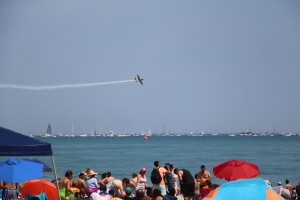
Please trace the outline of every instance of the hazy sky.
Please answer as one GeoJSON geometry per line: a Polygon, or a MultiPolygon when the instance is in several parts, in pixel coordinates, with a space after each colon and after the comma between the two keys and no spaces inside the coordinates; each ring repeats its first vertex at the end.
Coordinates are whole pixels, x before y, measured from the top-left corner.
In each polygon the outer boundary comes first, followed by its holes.
{"type": "Polygon", "coordinates": [[[24,133],[45,133],[49,122],[54,133],[71,132],[73,123],[75,133],[82,133],[85,127],[87,134],[100,127],[103,132],[113,131],[118,132],[164,131],[177,132],[239,132],[248,130],[253,132],[278,131],[300,132],[300,87],[299,83],[300,67],[300,0],[232,0],[224,1],[192,0],[188,1],[166,0],[143,1],[139,0],[115,1],[14,1],[6,0],[0,2],[0,84],[8,84],[42,86],[129,80],[140,74],[144,79],[144,86],[134,82],[83,88],[37,91],[20,90],[0,88],[0,126],[24,133]]]}

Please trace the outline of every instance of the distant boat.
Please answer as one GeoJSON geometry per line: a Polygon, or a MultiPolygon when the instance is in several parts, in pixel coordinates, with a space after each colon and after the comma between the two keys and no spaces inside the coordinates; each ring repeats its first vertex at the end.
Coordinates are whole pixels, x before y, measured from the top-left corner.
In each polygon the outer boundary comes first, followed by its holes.
{"type": "Polygon", "coordinates": [[[47,131],[44,135],[41,136],[44,137],[56,137],[54,136],[53,136],[51,126],[49,122],[48,126],[47,131]]]}

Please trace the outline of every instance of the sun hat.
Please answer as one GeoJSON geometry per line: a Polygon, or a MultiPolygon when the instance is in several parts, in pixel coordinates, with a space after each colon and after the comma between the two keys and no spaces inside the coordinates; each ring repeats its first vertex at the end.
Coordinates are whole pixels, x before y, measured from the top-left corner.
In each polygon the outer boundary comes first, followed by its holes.
{"type": "Polygon", "coordinates": [[[99,173],[92,171],[94,170],[89,169],[89,171],[88,169],[86,173],[87,175],[88,176],[97,175],[99,173]]]}
{"type": "Polygon", "coordinates": [[[146,168],[144,167],[142,167],[140,171],[142,172],[146,172],[146,168]]]}

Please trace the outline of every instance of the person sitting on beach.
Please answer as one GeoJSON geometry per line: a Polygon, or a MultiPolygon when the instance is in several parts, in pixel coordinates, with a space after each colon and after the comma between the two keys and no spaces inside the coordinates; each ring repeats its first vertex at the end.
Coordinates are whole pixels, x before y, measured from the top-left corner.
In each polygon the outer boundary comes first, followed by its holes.
{"type": "Polygon", "coordinates": [[[148,200],[147,196],[145,192],[145,190],[139,190],[141,189],[137,190],[136,191],[136,195],[135,199],[138,200],[148,200]]]}
{"type": "Polygon", "coordinates": [[[144,199],[148,200],[152,200],[153,198],[153,191],[152,187],[147,187],[146,190],[146,198],[144,199]]]}
{"type": "Polygon", "coordinates": [[[164,198],[161,192],[161,190],[157,189],[153,189],[153,198],[151,199],[156,200],[163,200],[164,198]]]}
{"type": "Polygon", "coordinates": [[[175,195],[175,191],[174,187],[172,187],[168,189],[168,194],[164,196],[164,200],[177,200],[177,197],[175,195]]]}
{"type": "Polygon", "coordinates": [[[72,182],[72,187],[78,188],[79,190],[79,192],[75,193],[75,198],[79,199],[83,199],[85,195],[86,189],[87,189],[86,184],[84,178],[84,173],[81,172],[77,178],[72,182]]]}
{"type": "Polygon", "coordinates": [[[123,197],[125,193],[124,187],[125,188],[130,187],[130,180],[127,178],[123,178],[122,180],[116,179],[113,180],[111,186],[112,186],[111,188],[113,189],[109,189],[109,191],[113,191],[113,196],[116,197],[123,198],[123,197]]]}
{"type": "Polygon", "coordinates": [[[103,182],[107,175],[106,171],[105,173],[102,173],[101,175],[101,179],[98,180],[98,185],[100,185],[105,184],[106,185],[104,182],[103,182]]]}
{"type": "Polygon", "coordinates": [[[70,170],[67,170],[64,177],[60,179],[59,184],[59,191],[61,200],[73,200],[74,198],[74,194],[72,192],[71,188],[72,184],[71,181],[73,174],[74,173],[70,170]]]}
{"type": "Polygon", "coordinates": [[[201,184],[200,189],[200,194],[201,198],[204,198],[208,193],[214,189],[214,187],[210,180],[207,180],[203,178],[202,179],[200,183],[201,184]]]}
{"type": "Polygon", "coordinates": [[[291,195],[289,190],[288,189],[284,189],[282,186],[281,182],[278,182],[277,187],[273,187],[273,190],[278,194],[286,199],[290,199],[290,197],[291,195]]]}
{"type": "Polygon", "coordinates": [[[205,165],[201,165],[200,170],[200,171],[197,176],[197,181],[200,182],[202,178],[205,178],[206,180],[210,180],[211,182],[212,178],[209,171],[207,170],[206,169],[205,165]]]}
{"type": "Polygon", "coordinates": [[[135,196],[136,191],[135,187],[136,189],[137,183],[137,176],[139,176],[135,173],[132,173],[132,179],[130,181],[131,194],[134,196],[135,196]]]}
{"type": "Polygon", "coordinates": [[[111,194],[110,196],[107,192],[107,189],[106,185],[102,184],[101,183],[99,190],[100,190],[99,194],[95,192],[91,194],[90,199],[91,200],[111,200],[111,194]]]}
{"type": "Polygon", "coordinates": [[[132,193],[132,191],[130,187],[127,187],[125,190],[125,194],[123,198],[125,200],[135,200],[135,197],[132,193]]]}
{"type": "Polygon", "coordinates": [[[112,175],[112,173],[110,172],[106,172],[106,177],[103,179],[102,180],[101,184],[106,184],[108,190],[112,190],[114,189],[113,182],[115,179],[112,175]]]}
{"type": "Polygon", "coordinates": [[[89,177],[87,181],[86,182],[86,186],[87,190],[86,188],[87,193],[92,194],[90,193],[97,192],[99,187],[98,182],[96,178],[96,175],[99,174],[90,169],[91,170],[87,171],[87,176],[89,177]]]}
{"type": "Polygon", "coordinates": [[[291,196],[291,200],[297,200],[298,199],[297,190],[296,192],[296,187],[293,187],[292,189],[291,196]]]}

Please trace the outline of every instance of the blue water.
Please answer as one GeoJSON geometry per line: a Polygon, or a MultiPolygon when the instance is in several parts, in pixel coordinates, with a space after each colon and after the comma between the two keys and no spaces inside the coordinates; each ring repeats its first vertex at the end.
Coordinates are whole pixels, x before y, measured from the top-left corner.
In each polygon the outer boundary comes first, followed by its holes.
{"type": "MultiPolygon", "coordinates": [[[[204,164],[211,173],[214,165],[232,159],[243,159],[247,161],[255,163],[259,166],[261,173],[259,177],[270,180],[274,185],[279,181],[283,182],[287,177],[294,186],[300,179],[300,158],[299,154],[300,140],[300,136],[284,137],[232,137],[220,136],[192,137],[183,136],[179,137],[151,137],[145,142],[142,137],[81,137],[69,138],[65,137],[47,138],[36,138],[51,143],[57,171],[59,177],[63,176],[66,170],[71,169],[75,175],[89,167],[99,173],[103,173],[107,171],[111,171],[114,177],[121,179],[124,177],[130,178],[133,172],[138,172],[141,167],[146,167],[148,170],[148,177],[153,166],[153,161],[158,160],[161,164],[168,163],[172,163],[175,167],[188,169],[193,174],[197,173],[200,169],[200,165],[204,164]]],[[[51,165],[51,157],[40,157],[40,159],[51,165]]],[[[53,179],[53,173],[44,173],[45,178],[49,179],[53,179]]],[[[214,177],[213,182],[220,184],[225,181],[214,177]]]]}

